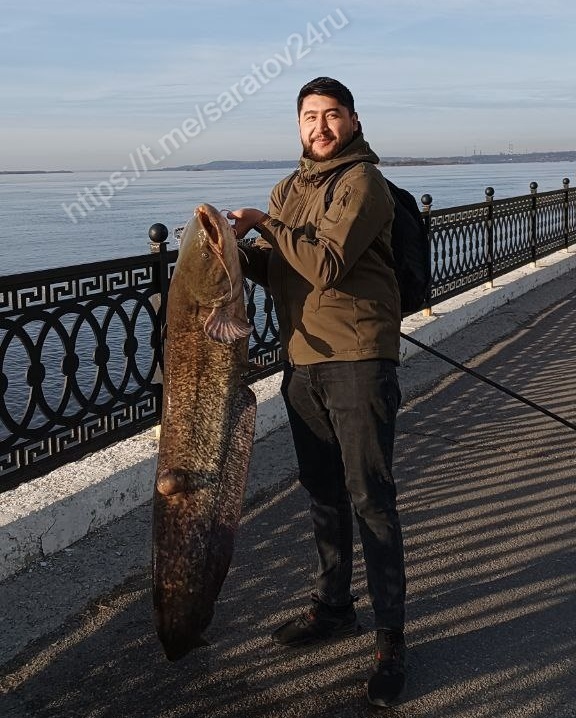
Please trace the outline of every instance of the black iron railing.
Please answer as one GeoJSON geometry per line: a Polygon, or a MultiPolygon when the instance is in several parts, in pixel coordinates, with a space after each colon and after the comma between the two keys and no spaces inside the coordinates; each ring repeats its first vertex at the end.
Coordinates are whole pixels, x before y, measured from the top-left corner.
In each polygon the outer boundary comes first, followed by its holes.
{"type": "MultiPolygon", "coordinates": [[[[149,233],[156,251],[146,255],[53,270],[0,277],[0,492],[158,423],[161,412],[161,330],[166,297],[177,250],[166,250],[167,228],[154,224],[149,233]]],[[[494,201],[492,188],[486,188],[486,202],[434,211],[429,194],[422,197],[431,245],[432,281],[429,306],[480,285],[511,270],[576,242],[576,189],[570,189],[566,179],[562,190],[538,194],[535,182],[529,195],[494,201]]],[[[254,327],[250,348],[251,369],[247,380],[251,382],[275,372],[280,368],[278,332],[272,299],[262,288],[246,283],[247,313],[254,327]]]]}
{"type": "Polygon", "coordinates": [[[37,475],[154,424],[157,420],[161,397],[161,386],[157,383],[160,343],[158,315],[160,278],[164,270],[162,255],[148,255],[7,277],[0,279],[0,489],[37,475]]]}
{"type": "Polygon", "coordinates": [[[430,209],[431,200],[428,195],[423,195],[424,215],[428,220],[431,246],[432,272],[431,306],[439,302],[490,281],[516,268],[533,262],[562,248],[567,248],[576,241],[576,188],[570,189],[568,179],[563,179],[563,190],[537,193],[537,182],[530,183],[531,193],[524,196],[495,200],[493,187],[486,188],[486,202],[438,210],[430,209]]]}

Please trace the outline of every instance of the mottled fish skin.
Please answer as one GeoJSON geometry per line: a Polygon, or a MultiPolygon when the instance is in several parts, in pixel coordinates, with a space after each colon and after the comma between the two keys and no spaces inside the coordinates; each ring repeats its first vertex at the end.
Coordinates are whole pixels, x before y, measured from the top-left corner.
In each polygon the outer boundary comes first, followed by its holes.
{"type": "Polygon", "coordinates": [[[256,397],[241,377],[247,366],[249,326],[246,316],[242,278],[235,235],[225,218],[211,205],[200,205],[181,236],[179,254],[170,286],[167,308],[167,331],[164,360],[164,391],[161,430],[153,505],[153,597],[156,629],[168,660],[178,660],[195,647],[207,644],[202,634],[211,621],[215,604],[232,558],[235,531],[239,522],[253,440],[256,406],[256,397]]]}

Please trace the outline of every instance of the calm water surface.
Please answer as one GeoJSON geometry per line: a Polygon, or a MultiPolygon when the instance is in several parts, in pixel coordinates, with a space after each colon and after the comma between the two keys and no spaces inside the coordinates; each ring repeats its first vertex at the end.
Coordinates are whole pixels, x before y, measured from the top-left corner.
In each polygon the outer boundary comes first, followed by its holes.
{"type": "MultiPolygon", "coordinates": [[[[0,175],[0,275],[116,258],[149,252],[148,227],[155,222],[162,222],[170,229],[184,223],[198,204],[208,202],[221,209],[252,205],[265,210],[270,188],[290,171],[285,169],[187,172],[149,172],[134,180],[127,175],[127,186],[110,198],[110,208],[102,206],[93,209],[73,224],[62,205],[71,206],[86,189],[92,190],[98,183],[109,180],[110,172],[34,175],[0,175]]],[[[419,201],[424,192],[433,195],[433,209],[483,201],[485,187],[494,186],[496,198],[528,194],[531,180],[538,182],[540,192],[562,188],[562,179],[567,176],[574,187],[576,163],[558,162],[385,168],[384,172],[391,180],[412,192],[419,201]]]]}

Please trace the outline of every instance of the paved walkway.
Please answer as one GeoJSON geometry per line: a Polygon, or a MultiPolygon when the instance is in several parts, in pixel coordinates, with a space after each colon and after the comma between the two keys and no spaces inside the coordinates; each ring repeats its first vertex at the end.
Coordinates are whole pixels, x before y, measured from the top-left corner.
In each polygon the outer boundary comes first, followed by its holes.
{"type": "MultiPolygon", "coordinates": [[[[399,419],[396,472],[407,554],[408,589],[409,687],[403,705],[382,711],[369,707],[364,696],[373,640],[359,544],[354,579],[361,619],[367,628],[363,636],[314,649],[286,651],[271,644],[268,632],[306,603],[315,558],[305,496],[294,482],[248,506],[238,536],[235,558],[208,635],[213,643],[173,665],[165,661],[152,627],[149,568],[149,507],[143,508],[50,560],[0,585],[5,664],[0,671],[0,715],[4,718],[185,718],[358,718],[377,715],[410,718],[570,718],[576,717],[576,442],[576,433],[468,376],[451,372],[426,392],[407,401],[399,419]],[[45,622],[42,636],[21,650],[16,645],[41,615],[45,622]],[[100,598],[86,606],[87,586],[100,582],[100,598]],[[119,564],[128,580],[112,591],[119,564]]],[[[576,295],[573,274],[562,295],[544,310],[547,288],[526,296],[521,306],[506,306],[446,343],[455,359],[466,357],[481,331],[492,335],[494,343],[469,362],[475,369],[576,423],[576,295]]],[[[434,376],[439,361],[426,355],[411,361],[411,369],[434,376]]]]}

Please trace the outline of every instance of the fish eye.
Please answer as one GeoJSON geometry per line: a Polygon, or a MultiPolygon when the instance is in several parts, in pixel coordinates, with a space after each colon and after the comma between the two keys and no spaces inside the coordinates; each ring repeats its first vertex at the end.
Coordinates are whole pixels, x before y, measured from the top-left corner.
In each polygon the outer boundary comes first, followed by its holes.
{"type": "Polygon", "coordinates": [[[204,259],[208,259],[209,257],[209,253],[204,251],[202,252],[201,253],[201,258],[204,259]]]}

